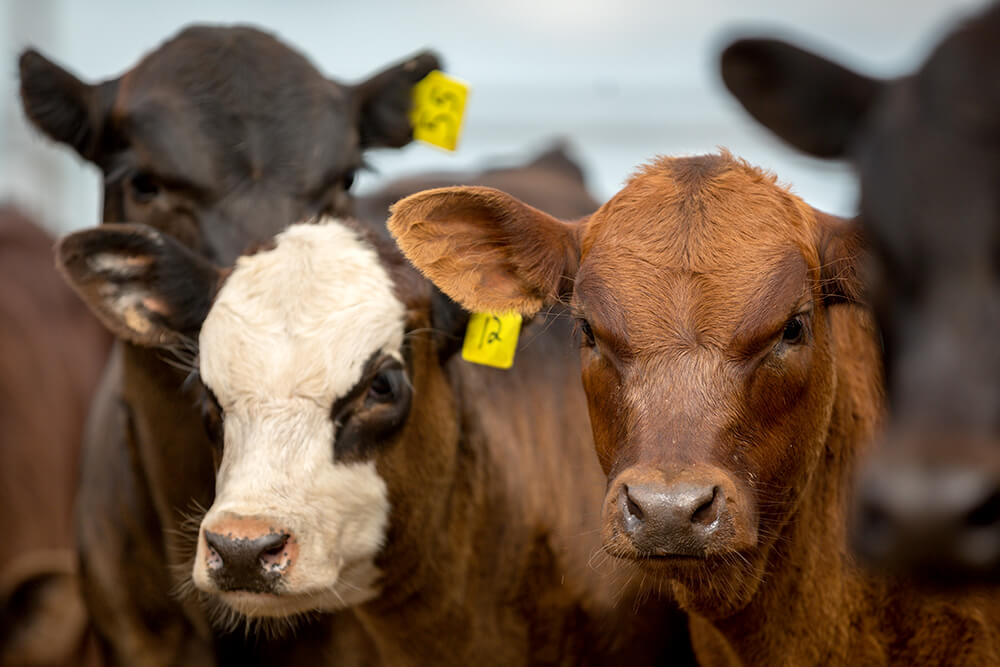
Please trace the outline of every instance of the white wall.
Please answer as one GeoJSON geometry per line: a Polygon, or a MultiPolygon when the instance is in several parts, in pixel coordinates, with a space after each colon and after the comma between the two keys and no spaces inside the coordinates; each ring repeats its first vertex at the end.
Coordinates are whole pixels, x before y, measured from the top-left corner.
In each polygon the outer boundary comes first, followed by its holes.
{"type": "Polygon", "coordinates": [[[712,151],[720,145],[778,173],[780,179],[819,208],[846,214],[854,210],[855,184],[845,166],[802,158],[752,123],[721,87],[715,64],[720,45],[732,34],[780,30],[873,73],[889,75],[914,67],[941,33],[962,15],[984,4],[981,0],[841,0],[834,2],[781,0],[753,3],[732,1],[578,0],[374,0],[278,2],[274,0],[175,0],[159,3],[95,0],[7,0],[0,7],[0,198],[13,197],[59,230],[95,224],[99,217],[97,172],[64,149],[51,146],[26,127],[17,104],[16,56],[27,45],[32,45],[92,81],[118,74],[165,38],[189,22],[249,22],[271,29],[309,55],[326,74],[349,81],[420,48],[431,46],[444,55],[449,71],[473,84],[462,142],[456,155],[421,145],[375,154],[371,160],[381,173],[362,177],[359,188],[369,188],[381,178],[419,169],[448,169],[474,165],[491,156],[515,157],[532,152],[556,135],[571,139],[591,175],[592,188],[601,198],[612,195],[635,165],[654,155],[712,151]]]}

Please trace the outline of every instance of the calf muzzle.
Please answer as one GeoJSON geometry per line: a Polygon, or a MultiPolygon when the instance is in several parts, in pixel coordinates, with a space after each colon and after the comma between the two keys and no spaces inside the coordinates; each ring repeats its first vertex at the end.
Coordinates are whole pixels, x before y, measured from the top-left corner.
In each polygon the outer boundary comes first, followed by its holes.
{"type": "Polygon", "coordinates": [[[605,502],[605,534],[617,535],[627,543],[638,559],[676,556],[699,557],[749,546],[741,528],[746,522],[739,492],[724,471],[706,468],[679,471],[669,475],[654,471],[626,470],[615,480],[605,502]]]}
{"type": "Polygon", "coordinates": [[[877,568],[922,579],[931,584],[952,585],[964,581],[1000,580],[1000,475],[987,466],[936,464],[911,460],[876,459],[866,466],[857,486],[851,531],[852,545],[859,556],[868,564],[877,568]]]}
{"type": "Polygon", "coordinates": [[[216,526],[203,529],[205,567],[211,581],[220,591],[240,591],[254,593],[278,593],[281,582],[293,565],[297,555],[297,543],[289,532],[274,528],[265,522],[250,518],[230,518],[216,526]]]}

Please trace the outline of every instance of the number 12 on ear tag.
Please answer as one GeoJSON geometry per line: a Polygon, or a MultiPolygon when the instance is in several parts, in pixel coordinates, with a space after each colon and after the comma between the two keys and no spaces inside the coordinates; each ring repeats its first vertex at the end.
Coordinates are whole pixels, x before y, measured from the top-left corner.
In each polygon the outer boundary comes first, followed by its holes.
{"type": "Polygon", "coordinates": [[[474,313],[470,315],[462,350],[462,358],[470,362],[508,370],[513,364],[522,318],[518,313],[503,314],[483,313],[474,313]]]}
{"type": "Polygon", "coordinates": [[[439,70],[433,70],[413,87],[413,99],[411,115],[411,122],[415,139],[452,151],[456,149],[461,128],[469,89],[467,84],[447,75],[439,70]]]}

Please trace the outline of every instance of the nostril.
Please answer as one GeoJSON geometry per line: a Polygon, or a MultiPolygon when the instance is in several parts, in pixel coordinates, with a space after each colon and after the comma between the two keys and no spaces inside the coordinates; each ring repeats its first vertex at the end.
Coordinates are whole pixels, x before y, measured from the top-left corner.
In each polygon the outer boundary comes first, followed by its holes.
{"type": "Polygon", "coordinates": [[[715,510],[716,499],[720,491],[720,486],[714,486],[708,499],[696,508],[691,517],[691,523],[709,524],[715,520],[717,513],[715,510]]]}
{"type": "Polygon", "coordinates": [[[275,534],[267,536],[261,544],[260,561],[266,566],[272,565],[279,560],[284,553],[285,547],[290,536],[287,534],[275,534]]]}
{"type": "Polygon", "coordinates": [[[1000,521],[1000,488],[992,492],[987,498],[968,513],[965,518],[965,523],[970,526],[978,528],[992,526],[1000,521]]]}
{"type": "Polygon", "coordinates": [[[640,521],[645,518],[645,513],[641,507],[637,504],[629,494],[627,485],[623,485],[623,493],[625,501],[625,508],[627,513],[635,520],[640,521]]]}
{"type": "Polygon", "coordinates": [[[224,542],[225,538],[220,535],[206,531],[204,535],[207,548],[207,563],[210,568],[221,568],[224,564],[223,554],[225,553],[225,546],[224,542]]]}

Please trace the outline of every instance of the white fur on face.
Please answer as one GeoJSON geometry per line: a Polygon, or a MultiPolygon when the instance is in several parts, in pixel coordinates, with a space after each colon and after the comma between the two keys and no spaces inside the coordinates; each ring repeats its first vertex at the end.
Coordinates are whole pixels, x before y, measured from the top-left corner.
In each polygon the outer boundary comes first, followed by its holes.
{"type": "MultiPolygon", "coordinates": [[[[298,545],[298,556],[282,578],[281,596],[221,593],[220,597],[237,611],[257,616],[278,616],[314,609],[333,609],[373,598],[378,573],[373,561],[385,539],[389,510],[386,485],[371,462],[334,463],[334,427],[329,410],[336,399],[349,392],[361,378],[365,363],[375,352],[401,358],[405,308],[393,292],[393,284],[374,251],[349,228],[334,220],[319,224],[295,225],[279,236],[274,250],[241,258],[218,295],[200,333],[200,374],[224,410],[224,450],[216,484],[216,499],[202,522],[202,531],[228,516],[255,517],[292,536],[298,545]]],[[[219,594],[205,568],[206,546],[200,539],[194,569],[194,583],[203,590],[219,594]]]]}

